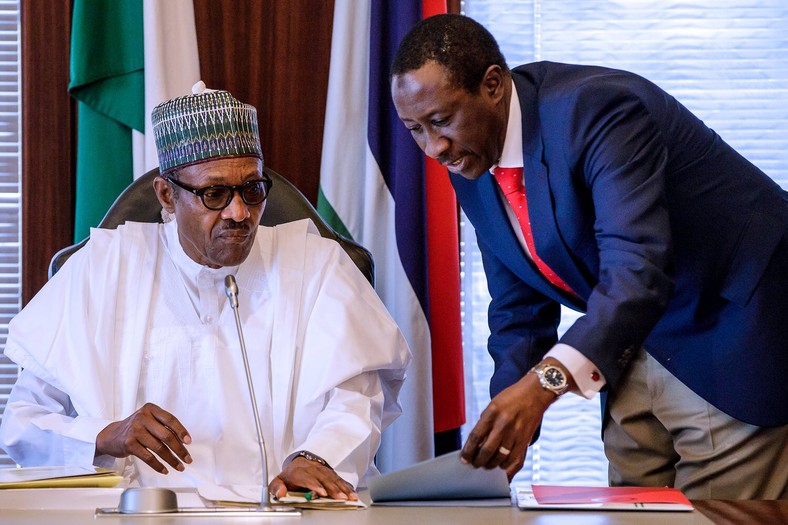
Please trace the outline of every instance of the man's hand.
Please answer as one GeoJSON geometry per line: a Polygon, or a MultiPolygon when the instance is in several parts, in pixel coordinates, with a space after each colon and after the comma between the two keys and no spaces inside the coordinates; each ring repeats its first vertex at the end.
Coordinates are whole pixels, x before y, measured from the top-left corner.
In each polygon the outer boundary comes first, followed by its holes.
{"type": "Polygon", "coordinates": [[[527,450],[547,408],[556,398],[555,394],[542,388],[535,374],[527,373],[524,377],[495,396],[481,415],[479,420],[470,434],[461,452],[461,460],[474,466],[490,469],[500,466],[506,471],[510,481],[523,466],[527,450]]]}
{"type": "Polygon", "coordinates": [[[111,423],[98,434],[96,441],[96,455],[104,454],[119,458],[131,455],[138,457],[157,472],[167,475],[168,469],[157,459],[156,455],[178,471],[183,471],[185,467],[182,462],[191,463],[192,459],[184,445],[192,442],[187,431],[174,415],[151,403],[147,403],[125,420],[111,423]]]}
{"type": "Polygon", "coordinates": [[[287,465],[279,475],[269,483],[269,493],[278,498],[285,496],[288,490],[308,490],[322,497],[328,497],[340,500],[357,500],[358,496],[351,485],[338,476],[334,470],[318,463],[302,457],[297,457],[287,465]]]}

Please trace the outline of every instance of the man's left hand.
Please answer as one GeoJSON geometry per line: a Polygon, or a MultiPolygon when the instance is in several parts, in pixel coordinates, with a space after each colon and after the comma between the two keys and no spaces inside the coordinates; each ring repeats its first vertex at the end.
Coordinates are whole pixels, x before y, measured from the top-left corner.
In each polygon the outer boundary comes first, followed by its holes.
{"type": "Polygon", "coordinates": [[[334,470],[319,463],[302,457],[297,457],[287,465],[279,475],[269,483],[269,493],[278,498],[284,497],[288,490],[307,490],[321,497],[328,497],[340,500],[357,500],[358,496],[351,485],[337,475],[334,470]]]}

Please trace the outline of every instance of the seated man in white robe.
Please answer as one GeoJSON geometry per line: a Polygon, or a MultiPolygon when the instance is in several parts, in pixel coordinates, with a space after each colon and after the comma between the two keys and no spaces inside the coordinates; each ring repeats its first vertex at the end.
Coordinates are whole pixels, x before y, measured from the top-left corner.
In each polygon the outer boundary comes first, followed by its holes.
{"type": "Polygon", "coordinates": [[[0,445],[20,465],[91,465],[116,469],[134,486],[260,485],[264,476],[234,313],[225,293],[225,277],[232,274],[237,282],[240,314],[268,459],[269,491],[277,497],[294,488],[340,499],[357,499],[355,488],[371,473],[382,430],[399,415],[398,394],[410,356],[403,337],[371,286],[337,242],[322,238],[308,219],[272,227],[259,226],[271,181],[264,172],[255,108],[237,101],[228,92],[207,90],[199,82],[194,94],[167,101],[155,108],[152,117],[160,167],[153,189],[170,220],[162,224],[127,223],[116,230],[93,229],[89,243],[75,254],[10,324],[5,354],[23,368],[3,416],[0,445]]]}

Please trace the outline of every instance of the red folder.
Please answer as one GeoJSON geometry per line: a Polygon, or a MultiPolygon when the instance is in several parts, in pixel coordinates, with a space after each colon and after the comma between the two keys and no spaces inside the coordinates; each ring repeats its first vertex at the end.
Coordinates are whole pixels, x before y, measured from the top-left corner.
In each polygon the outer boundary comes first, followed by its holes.
{"type": "Polygon", "coordinates": [[[525,510],[569,510],[626,511],[691,511],[695,508],[682,492],[676,488],[646,487],[594,487],[533,485],[530,490],[523,488],[517,489],[517,502],[519,507],[525,510]]]}
{"type": "Polygon", "coordinates": [[[589,487],[567,486],[532,485],[534,497],[541,504],[605,503],[674,503],[692,505],[686,497],[680,490],[674,488],[660,487],[589,487]]]}

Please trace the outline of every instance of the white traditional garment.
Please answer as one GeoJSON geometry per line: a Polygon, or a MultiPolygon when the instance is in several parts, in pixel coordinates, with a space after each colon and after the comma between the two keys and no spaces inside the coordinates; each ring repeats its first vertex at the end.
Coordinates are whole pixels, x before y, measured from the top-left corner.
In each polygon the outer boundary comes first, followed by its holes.
{"type": "Polygon", "coordinates": [[[166,486],[261,484],[262,466],[233,312],[225,295],[224,278],[229,273],[236,275],[241,319],[268,456],[270,477],[277,475],[289,454],[306,449],[324,458],[342,478],[357,487],[367,472],[375,472],[372,463],[382,432],[400,413],[397,397],[409,356],[403,337],[368,282],[337,243],[320,237],[309,220],[272,227],[260,227],[251,253],[239,267],[214,270],[195,263],[181,250],[175,223],[157,224],[128,223],[115,230],[92,229],[90,242],[77,252],[11,323],[5,354],[24,368],[9,400],[0,432],[3,447],[20,465],[96,465],[117,469],[134,484],[166,486]],[[181,473],[168,466],[169,475],[160,475],[136,458],[94,457],[96,435],[110,423],[128,417],[148,401],[174,414],[189,432],[193,442],[187,447],[194,461],[181,473]]]}

